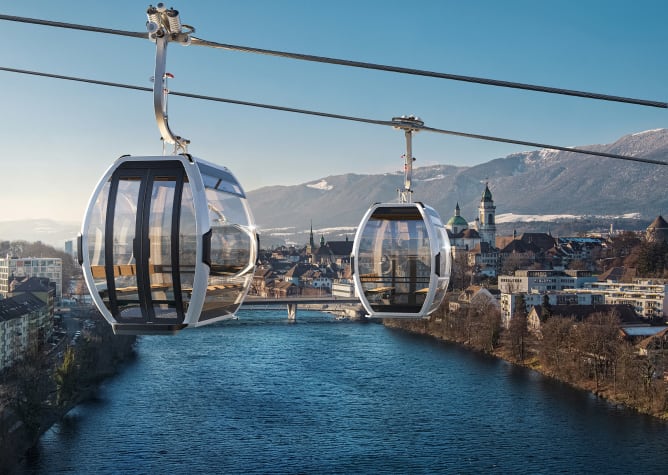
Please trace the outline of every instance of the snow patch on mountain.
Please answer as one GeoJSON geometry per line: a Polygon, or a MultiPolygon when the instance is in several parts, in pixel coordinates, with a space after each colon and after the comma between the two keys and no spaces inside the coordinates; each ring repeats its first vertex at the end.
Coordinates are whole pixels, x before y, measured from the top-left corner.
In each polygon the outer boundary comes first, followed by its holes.
{"type": "Polygon", "coordinates": [[[441,180],[447,177],[444,176],[446,175],[440,174],[433,177],[422,179],[414,179],[414,181],[423,182],[427,182],[441,180]]]}
{"type": "Polygon", "coordinates": [[[656,128],[658,129],[654,129],[638,132],[630,135],[633,136],[637,136],[646,134],[650,133],[659,132],[665,129],[661,128],[656,128]]]}
{"type": "Polygon", "coordinates": [[[334,186],[329,184],[325,179],[323,179],[318,182],[305,185],[310,188],[317,189],[325,191],[328,191],[334,189],[334,186]]]}
{"type": "Polygon", "coordinates": [[[584,215],[562,214],[532,215],[527,215],[510,213],[506,213],[496,216],[496,222],[500,224],[502,223],[523,222],[550,222],[570,220],[577,220],[587,218],[612,219],[641,219],[641,213],[635,212],[621,215],[608,215],[598,216],[584,215]]]}

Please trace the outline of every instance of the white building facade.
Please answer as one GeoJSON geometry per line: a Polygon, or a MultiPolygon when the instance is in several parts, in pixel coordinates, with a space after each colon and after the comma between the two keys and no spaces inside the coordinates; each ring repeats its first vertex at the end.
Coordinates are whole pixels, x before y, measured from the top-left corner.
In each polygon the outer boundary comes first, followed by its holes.
{"type": "Polygon", "coordinates": [[[501,275],[498,282],[499,290],[503,293],[529,293],[533,292],[544,293],[569,289],[574,289],[583,288],[586,284],[596,282],[597,278],[593,275],[591,271],[581,270],[516,270],[513,276],[507,275],[501,275]]]}
{"type": "Polygon", "coordinates": [[[53,332],[53,319],[46,304],[35,297],[31,295],[12,298],[0,301],[0,370],[10,367],[27,356],[36,352],[44,345],[53,332]]]}
{"type": "Polygon", "coordinates": [[[18,258],[8,257],[6,258],[0,258],[0,296],[6,299],[9,289],[10,279],[14,277],[45,277],[56,283],[56,293],[55,297],[58,302],[62,299],[62,260],[59,258],[18,258]]]}
{"type": "Polygon", "coordinates": [[[507,328],[510,321],[517,308],[517,303],[521,295],[524,299],[525,307],[524,311],[529,312],[532,306],[543,305],[545,296],[547,296],[549,304],[553,306],[560,305],[591,305],[604,303],[603,296],[591,293],[575,293],[578,291],[566,291],[542,293],[535,292],[529,293],[502,293],[500,302],[503,324],[507,328]]]}
{"type": "Polygon", "coordinates": [[[586,284],[582,289],[574,290],[569,292],[576,292],[580,294],[586,293],[602,296],[605,304],[627,304],[633,306],[637,314],[644,318],[650,319],[661,318],[665,318],[668,307],[668,298],[667,296],[668,284],[656,282],[649,280],[638,280],[634,283],[606,282],[594,282],[586,284]]]}

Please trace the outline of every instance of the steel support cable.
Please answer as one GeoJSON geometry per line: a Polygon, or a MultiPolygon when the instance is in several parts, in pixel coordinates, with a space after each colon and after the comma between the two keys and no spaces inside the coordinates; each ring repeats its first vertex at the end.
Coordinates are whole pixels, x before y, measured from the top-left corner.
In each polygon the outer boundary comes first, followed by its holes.
{"type": "Polygon", "coordinates": [[[217,43],[192,37],[191,44],[235,51],[248,52],[314,62],[318,62],[360,68],[378,70],[406,74],[488,85],[500,87],[520,89],[555,94],[639,105],[661,108],[668,108],[668,102],[640,99],[567,89],[484,78],[474,77],[394,66],[311,55],[263,49],[236,45],[217,43]]]}
{"type": "MultiPolygon", "coordinates": [[[[668,108],[668,102],[640,99],[582,91],[507,81],[445,73],[342,59],[250,47],[215,42],[202,39],[191,36],[191,44],[219,49],[260,54],[292,59],[391,72],[487,85],[578,97],[631,104],[661,108],[668,108]]],[[[147,33],[143,33],[118,30],[61,22],[13,16],[0,14],[0,20],[39,24],[40,25],[89,31],[140,38],[148,38],[147,33]]]]}
{"type": "MultiPolygon", "coordinates": [[[[528,146],[589,155],[659,165],[668,165],[668,162],[638,157],[629,156],[569,147],[558,146],[527,141],[518,140],[454,131],[423,126],[415,126],[416,129],[437,133],[481,140],[528,146]]],[[[398,122],[383,120],[378,120],[295,108],[258,103],[198,94],[181,92],[170,90],[169,94],[174,96],[260,108],[279,111],[365,123],[377,125],[396,127],[398,122]]],[[[148,92],[153,92],[153,88],[76,77],[5,67],[0,66],[1,71],[59,79],[148,92]]]]}
{"type": "Polygon", "coordinates": [[[87,31],[124,36],[138,38],[148,39],[148,33],[144,32],[136,32],[98,27],[47,20],[22,17],[0,14],[0,20],[3,20],[41,25],[46,26],[87,31]]]}

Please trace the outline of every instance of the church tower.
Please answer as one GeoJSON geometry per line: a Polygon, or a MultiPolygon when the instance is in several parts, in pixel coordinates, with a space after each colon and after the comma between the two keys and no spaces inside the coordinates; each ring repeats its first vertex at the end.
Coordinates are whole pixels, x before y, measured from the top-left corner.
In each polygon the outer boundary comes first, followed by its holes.
{"type": "Polygon", "coordinates": [[[315,248],[314,237],[312,225],[312,221],[311,219],[310,232],[310,237],[309,242],[310,248],[311,250],[315,248]]]}
{"type": "Polygon", "coordinates": [[[487,242],[492,248],[496,247],[495,240],[496,236],[495,213],[496,208],[493,201],[491,191],[489,190],[488,183],[486,184],[479,207],[479,215],[477,220],[478,232],[482,242],[487,242]]]}
{"type": "Polygon", "coordinates": [[[311,219],[310,232],[309,242],[306,248],[306,253],[310,255],[312,255],[316,250],[315,242],[314,237],[312,224],[312,220],[311,219]]]}

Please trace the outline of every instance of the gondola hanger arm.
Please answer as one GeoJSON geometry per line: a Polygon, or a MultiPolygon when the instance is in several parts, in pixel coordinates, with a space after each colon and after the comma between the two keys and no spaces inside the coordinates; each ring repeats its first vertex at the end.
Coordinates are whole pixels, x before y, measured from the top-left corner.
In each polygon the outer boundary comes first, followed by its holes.
{"type": "Polygon", "coordinates": [[[412,162],[415,160],[412,154],[412,134],[419,131],[425,124],[418,116],[408,116],[392,117],[393,128],[404,130],[406,142],[406,150],[404,168],[404,184],[403,188],[398,190],[400,203],[412,203],[412,162]]]}
{"type": "Polygon", "coordinates": [[[147,10],[147,23],[148,39],[156,43],[156,52],[153,90],[154,108],[157,125],[164,143],[174,144],[175,148],[174,153],[187,153],[187,147],[190,141],[173,133],[168,123],[167,102],[169,92],[167,81],[172,75],[166,72],[166,60],[167,46],[170,41],[175,41],[185,45],[190,44],[190,33],[194,32],[194,28],[181,24],[178,11],[171,8],[167,10],[163,3],[158,3],[156,7],[150,5],[147,10]]]}

